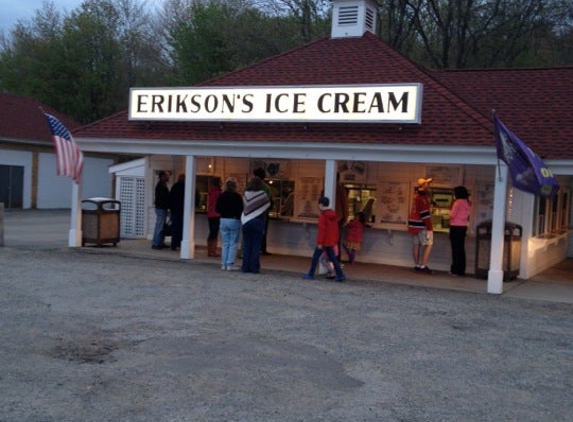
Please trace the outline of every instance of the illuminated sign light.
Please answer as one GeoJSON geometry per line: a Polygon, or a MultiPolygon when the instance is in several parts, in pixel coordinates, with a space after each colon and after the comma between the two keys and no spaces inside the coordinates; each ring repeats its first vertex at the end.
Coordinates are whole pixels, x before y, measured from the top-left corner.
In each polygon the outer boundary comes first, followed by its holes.
{"type": "Polygon", "coordinates": [[[406,123],[421,123],[422,84],[384,85],[303,86],[299,87],[227,87],[205,88],[132,88],[130,91],[129,120],[202,121],[284,122],[317,122],[406,123]]]}

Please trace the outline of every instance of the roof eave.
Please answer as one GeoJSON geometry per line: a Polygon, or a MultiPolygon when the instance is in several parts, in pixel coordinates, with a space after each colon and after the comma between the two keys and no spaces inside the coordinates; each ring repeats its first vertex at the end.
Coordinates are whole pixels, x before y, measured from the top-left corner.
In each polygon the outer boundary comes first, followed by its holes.
{"type": "Polygon", "coordinates": [[[199,156],[261,158],[269,157],[285,159],[297,159],[320,160],[328,159],[342,160],[386,162],[460,164],[477,164],[496,165],[496,155],[495,148],[491,146],[454,146],[411,144],[371,144],[349,143],[329,144],[327,149],[324,143],[308,142],[290,142],[286,143],[270,142],[223,141],[203,140],[175,140],[125,139],[75,138],[82,151],[131,154],[190,156],[199,156]]]}

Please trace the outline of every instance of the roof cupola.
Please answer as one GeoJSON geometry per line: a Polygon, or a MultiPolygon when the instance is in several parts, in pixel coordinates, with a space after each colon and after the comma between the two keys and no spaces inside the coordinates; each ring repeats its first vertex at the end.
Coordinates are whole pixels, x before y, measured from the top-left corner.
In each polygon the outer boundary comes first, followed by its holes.
{"type": "Polygon", "coordinates": [[[365,32],[370,32],[375,33],[376,29],[376,17],[377,13],[376,4],[370,0],[332,0],[333,8],[331,38],[359,37],[363,36],[365,32]]]}

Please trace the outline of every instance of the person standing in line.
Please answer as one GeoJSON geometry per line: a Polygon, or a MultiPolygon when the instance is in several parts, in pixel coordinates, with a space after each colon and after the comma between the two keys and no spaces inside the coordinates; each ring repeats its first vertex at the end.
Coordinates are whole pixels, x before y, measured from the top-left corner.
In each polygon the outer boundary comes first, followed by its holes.
{"type": "Polygon", "coordinates": [[[415,266],[415,270],[429,274],[433,273],[427,265],[433,244],[433,228],[431,220],[431,207],[430,200],[427,195],[427,191],[429,184],[434,179],[430,178],[420,178],[417,183],[417,187],[412,202],[412,208],[410,212],[408,224],[409,228],[409,232],[413,235],[413,255],[415,266]]]}
{"type": "Polygon", "coordinates": [[[269,212],[273,206],[273,202],[271,190],[269,186],[265,181],[266,175],[266,171],[261,167],[258,168],[253,171],[253,176],[260,178],[263,184],[262,188],[265,192],[268,197],[270,204],[266,211],[264,213],[264,231],[262,240],[261,245],[260,255],[272,255],[267,249],[267,237],[269,221],[269,212]]]}
{"type": "Polygon", "coordinates": [[[242,255],[242,273],[260,273],[260,263],[261,245],[264,237],[265,221],[265,214],[270,206],[270,200],[263,188],[263,180],[255,176],[250,181],[243,195],[243,212],[241,217],[243,238],[242,255]]]}
{"type": "Polygon", "coordinates": [[[152,244],[152,249],[162,249],[166,247],[165,242],[164,228],[169,208],[170,191],[167,183],[170,179],[170,172],[166,171],[161,171],[159,174],[159,180],[156,185],[155,190],[155,211],[156,219],[152,244]]]}
{"type": "Polygon", "coordinates": [[[336,215],[338,223],[339,237],[337,241],[338,249],[337,257],[340,261],[340,255],[342,240],[342,232],[344,227],[348,221],[349,215],[349,208],[348,193],[346,189],[340,182],[340,173],[337,173],[336,197],[335,210],[336,215]]]}
{"type": "Polygon", "coordinates": [[[450,271],[450,275],[455,277],[460,276],[465,276],[466,266],[465,237],[466,239],[468,222],[472,207],[472,203],[469,200],[469,191],[463,186],[458,186],[453,189],[454,195],[454,201],[450,213],[450,224],[449,235],[452,253],[452,262],[450,271]]]}
{"type": "Polygon", "coordinates": [[[225,189],[220,195],[216,204],[215,210],[220,216],[220,229],[222,240],[221,269],[230,271],[235,269],[234,264],[237,253],[237,246],[240,234],[241,222],[240,220],[243,209],[243,201],[241,196],[237,191],[237,183],[236,179],[231,177],[225,181],[225,189]]]}
{"type": "Polygon", "coordinates": [[[170,193],[171,228],[171,250],[176,250],[181,247],[181,243],[183,234],[184,199],[185,187],[185,174],[180,174],[177,181],[173,186],[170,193]]]}
{"type": "Polygon", "coordinates": [[[208,257],[217,257],[221,256],[217,252],[217,243],[220,225],[220,215],[216,210],[216,205],[219,197],[222,191],[222,183],[221,178],[217,177],[211,178],[211,183],[208,190],[207,213],[209,228],[209,232],[207,241],[208,247],[208,257]]]}
{"type": "Polygon", "coordinates": [[[364,212],[359,212],[354,215],[353,221],[352,219],[346,226],[347,232],[343,246],[348,256],[349,264],[354,264],[357,250],[358,252],[361,248],[361,244],[363,239],[363,232],[366,225],[366,218],[364,212]]]}
{"type": "Polygon", "coordinates": [[[329,208],[330,202],[329,198],[324,196],[319,199],[318,205],[320,212],[318,221],[317,238],[316,246],[312,257],[310,269],[302,278],[308,280],[314,280],[315,271],[322,253],[326,251],[329,260],[333,263],[336,276],[334,281],[341,282],[345,282],[345,276],[342,270],[339,262],[335,255],[334,248],[337,244],[339,237],[339,229],[336,212],[329,208]]]}

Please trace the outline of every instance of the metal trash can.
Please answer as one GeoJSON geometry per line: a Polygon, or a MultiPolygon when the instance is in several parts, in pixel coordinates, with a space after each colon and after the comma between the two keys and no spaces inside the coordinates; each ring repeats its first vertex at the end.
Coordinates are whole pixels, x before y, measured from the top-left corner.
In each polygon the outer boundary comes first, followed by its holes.
{"type": "Polygon", "coordinates": [[[111,243],[115,246],[120,242],[120,217],[121,205],[120,201],[108,198],[95,197],[82,200],[82,247],[87,243],[94,243],[100,247],[104,244],[111,243]]]}
{"type": "MultiPolygon", "coordinates": [[[[504,235],[504,244],[502,268],[504,272],[504,281],[515,279],[519,275],[521,252],[522,226],[509,222],[505,222],[504,235]]],[[[490,259],[492,227],[492,221],[488,220],[479,224],[476,228],[477,232],[476,239],[476,249],[475,272],[476,278],[487,279],[490,266],[490,259]]]]}

